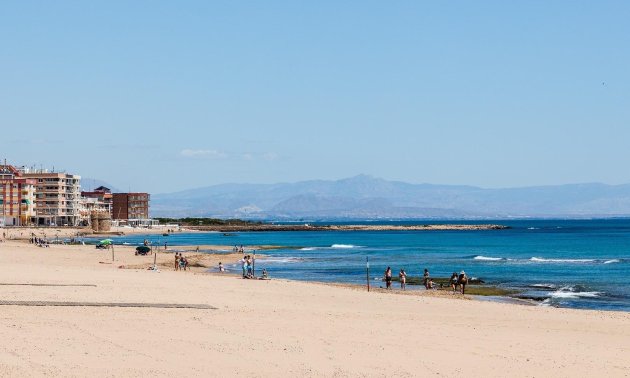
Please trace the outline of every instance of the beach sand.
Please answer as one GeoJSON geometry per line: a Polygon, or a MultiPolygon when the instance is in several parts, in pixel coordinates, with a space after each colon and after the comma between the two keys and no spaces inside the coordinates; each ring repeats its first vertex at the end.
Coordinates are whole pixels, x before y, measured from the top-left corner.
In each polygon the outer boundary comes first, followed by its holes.
{"type": "Polygon", "coordinates": [[[0,240],[27,240],[33,235],[40,238],[44,238],[53,241],[57,238],[72,238],[78,235],[92,237],[101,237],[105,238],[109,235],[125,235],[140,234],[144,235],[151,234],[161,234],[166,233],[169,229],[175,232],[198,232],[193,230],[163,226],[157,226],[150,228],[120,226],[111,227],[109,231],[100,233],[94,233],[90,227],[27,227],[5,228],[1,229],[0,234],[0,240]]]}
{"type": "MultiPolygon", "coordinates": [[[[265,376],[410,376],[571,377],[580,376],[630,377],[630,313],[562,309],[412,295],[391,295],[379,291],[367,293],[356,288],[280,280],[244,280],[234,276],[200,273],[204,268],[188,272],[175,272],[167,268],[173,254],[158,254],[159,271],[146,270],[154,256],[134,256],[132,248],[115,248],[116,259],[112,264],[110,251],[95,250],[93,246],[55,246],[40,248],[22,242],[9,241],[0,243],[0,300],[107,303],[118,302],[198,304],[211,305],[217,309],[165,308],[67,307],[0,305],[0,376],[135,376],[265,376]],[[76,286],[35,286],[31,284],[76,286]]],[[[208,257],[203,263],[212,265],[220,259],[236,259],[241,255],[208,257]]]]}

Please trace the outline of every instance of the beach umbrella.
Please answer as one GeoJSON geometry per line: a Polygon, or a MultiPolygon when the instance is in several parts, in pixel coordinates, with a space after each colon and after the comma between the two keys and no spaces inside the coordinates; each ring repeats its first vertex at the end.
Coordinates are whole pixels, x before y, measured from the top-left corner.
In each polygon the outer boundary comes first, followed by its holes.
{"type": "Polygon", "coordinates": [[[105,239],[98,242],[102,245],[110,245],[114,242],[110,239],[105,239]]]}

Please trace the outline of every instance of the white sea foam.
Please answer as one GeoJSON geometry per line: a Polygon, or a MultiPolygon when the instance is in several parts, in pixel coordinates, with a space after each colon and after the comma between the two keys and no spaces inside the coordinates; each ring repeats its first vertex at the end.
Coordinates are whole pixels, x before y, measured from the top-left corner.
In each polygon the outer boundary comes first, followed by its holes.
{"type": "Polygon", "coordinates": [[[301,248],[300,250],[305,251],[311,251],[319,249],[316,247],[303,247],[305,248],[301,248]]]}
{"type": "Polygon", "coordinates": [[[531,230],[536,230],[540,228],[535,227],[529,227],[526,229],[531,230]]]}
{"type": "Polygon", "coordinates": [[[618,259],[610,259],[612,260],[608,260],[603,262],[605,264],[618,263],[621,261],[618,259]]]}
{"type": "Polygon", "coordinates": [[[472,259],[476,260],[487,261],[501,261],[506,259],[499,257],[489,257],[478,255],[480,256],[476,256],[472,259]]]}
{"type": "Polygon", "coordinates": [[[269,258],[259,259],[267,263],[296,263],[301,262],[304,260],[302,258],[294,257],[284,257],[286,258],[278,257],[272,257],[274,258],[269,258]]]}
{"type": "Polygon", "coordinates": [[[550,299],[546,299],[542,302],[541,302],[539,306],[544,307],[550,307],[551,305],[550,299]]]}
{"type": "Polygon", "coordinates": [[[338,249],[348,249],[359,248],[359,246],[357,246],[349,244],[334,244],[329,248],[338,249]]]}
{"type": "Polygon", "coordinates": [[[591,259],[548,259],[537,257],[533,257],[528,260],[534,262],[541,262],[562,263],[585,263],[594,262],[597,260],[591,259]]]}
{"type": "Polygon", "coordinates": [[[564,291],[560,290],[552,293],[549,295],[553,298],[571,299],[572,298],[593,298],[598,297],[602,293],[593,291],[594,292],[580,292],[564,291]]]}
{"type": "Polygon", "coordinates": [[[556,287],[556,285],[552,284],[531,284],[530,287],[546,289],[555,289],[556,287]]]}

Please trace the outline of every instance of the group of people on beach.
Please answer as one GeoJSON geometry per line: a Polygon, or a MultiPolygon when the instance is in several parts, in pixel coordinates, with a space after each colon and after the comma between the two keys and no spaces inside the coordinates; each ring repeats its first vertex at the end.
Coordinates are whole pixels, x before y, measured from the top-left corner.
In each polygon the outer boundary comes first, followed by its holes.
{"type": "Polygon", "coordinates": [[[48,240],[34,236],[32,236],[29,241],[32,244],[34,244],[40,247],[49,247],[49,243],[50,244],[48,240]]]}
{"type": "Polygon", "coordinates": [[[180,270],[186,271],[188,267],[188,262],[187,258],[183,256],[180,252],[176,252],[175,255],[175,271],[180,270]]]}
{"type": "Polygon", "coordinates": [[[232,249],[234,253],[244,253],[244,248],[242,244],[239,248],[236,244],[232,249]]]}
{"type": "Polygon", "coordinates": [[[455,272],[452,273],[450,280],[450,284],[454,294],[457,290],[457,286],[461,286],[461,293],[465,295],[465,288],[468,283],[468,278],[465,272],[465,271],[462,270],[459,275],[455,272]]]}
{"type": "MultiPolygon", "coordinates": [[[[458,287],[461,289],[461,293],[465,294],[465,288],[468,282],[468,278],[464,270],[462,270],[459,275],[454,271],[449,280],[449,284],[455,294],[458,287]]],[[[426,290],[432,289],[436,289],[434,282],[430,275],[429,271],[425,267],[423,274],[423,284],[426,290]]],[[[385,271],[384,276],[384,280],[386,284],[386,289],[392,290],[392,269],[388,266],[385,271]]],[[[399,279],[401,290],[406,290],[407,273],[404,269],[400,269],[399,275],[399,279]]],[[[439,287],[443,287],[441,283],[439,287]]]]}
{"type": "Polygon", "coordinates": [[[245,255],[240,261],[242,268],[242,270],[243,278],[247,278],[249,279],[254,277],[253,269],[254,261],[254,257],[250,255],[245,255]]]}

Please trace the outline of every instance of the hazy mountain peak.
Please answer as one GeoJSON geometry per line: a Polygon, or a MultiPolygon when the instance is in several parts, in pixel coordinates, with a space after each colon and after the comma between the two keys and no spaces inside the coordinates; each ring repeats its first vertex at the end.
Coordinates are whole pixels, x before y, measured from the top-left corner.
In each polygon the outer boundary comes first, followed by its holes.
{"type": "Polygon", "coordinates": [[[363,219],[380,218],[458,218],[483,217],[487,218],[528,216],[533,217],[561,216],[566,217],[601,216],[619,216],[630,215],[630,185],[579,184],[500,189],[486,189],[469,186],[414,184],[386,180],[362,174],[339,180],[315,180],[292,183],[268,184],[225,184],[167,194],[157,194],[152,197],[152,216],[206,216],[227,217],[250,216],[260,218],[359,218],[363,219]]]}

